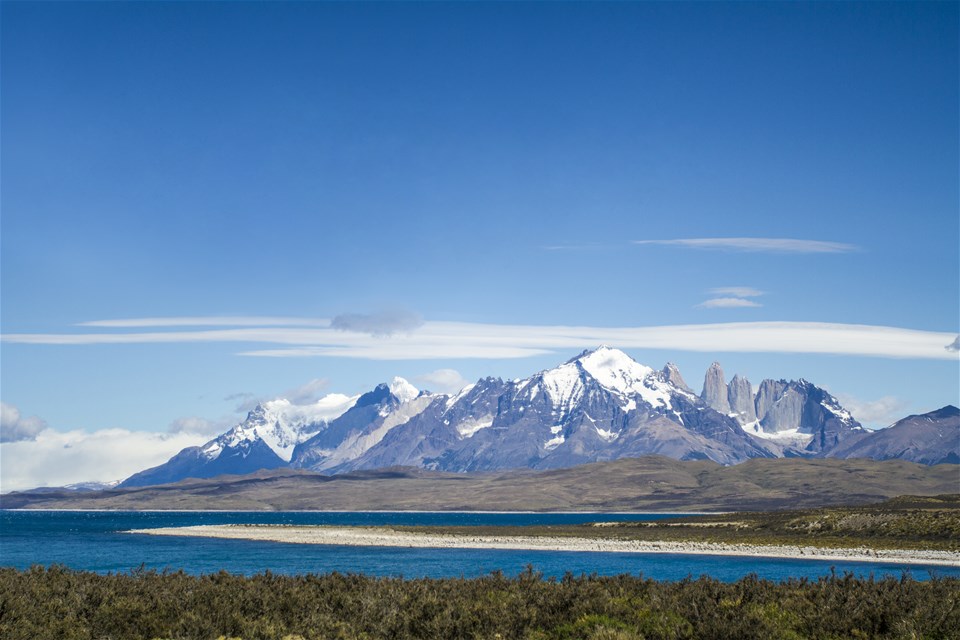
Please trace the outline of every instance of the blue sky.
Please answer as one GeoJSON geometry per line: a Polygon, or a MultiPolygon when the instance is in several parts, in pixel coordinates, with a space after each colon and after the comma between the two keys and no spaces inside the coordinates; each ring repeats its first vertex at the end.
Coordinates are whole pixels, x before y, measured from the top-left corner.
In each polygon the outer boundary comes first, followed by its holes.
{"type": "Polygon", "coordinates": [[[242,417],[244,403],[308,387],[313,392],[357,393],[399,374],[427,387],[489,375],[520,377],[559,363],[602,339],[654,367],[673,360],[695,388],[714,359],[751,379],[806,377],[841,397],[870,426],[960,400],[958,358],[945,348],[960,331],[958,8],[957,3],[2,3],[1,189],[2,399],[23,421],[35,416],[54,431],[93,434],[105,429],[183,436],[186,423],[214,428],[242,417]],[[719,325],[683,334],[676,326],[719,325]]]}

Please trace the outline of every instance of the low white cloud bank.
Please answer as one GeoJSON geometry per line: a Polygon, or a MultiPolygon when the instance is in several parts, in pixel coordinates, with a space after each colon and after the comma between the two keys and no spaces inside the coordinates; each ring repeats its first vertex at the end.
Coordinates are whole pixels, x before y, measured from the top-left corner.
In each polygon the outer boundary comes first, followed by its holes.
{"type": "Polygon", "coordinates": [[[675,246],[684,248],[723,250],[727,251],[800,254],[817,253],[847,253],[860,250],[856,245],[830,241],[782,238],[733,237],[735,238],[698,238],[655,240],[635,240],[632,244],[643,245],[652,245],[675,246]]]}
{"type": "Polygon", "coordinates": [[[47,427],[46,422],[37,416],[23,417],[16,406],[0,402],[0,443],[32,440],[47,427]]]}
{"type": "Polygon", "coordinates": [[[207,436],[185,431],[176,433],[135,432],[123,429],[106,429],[90,432],[79,430],[63,432],[48,428],[36,435],[35,439],[0,443],[0,491],[7,492],[46,486],[53,487],[88,481],[106,482],[124,479],[137,472],[162,463],[184,448],[201,444],[207,440],[207,436]]]}
{"type": "Polygon", "coordinates": [[[442,368],[416,377],[415,381],[430,390],[436,392],[452,394],[458,392],[470,383],[457,370],[448,368],[442,368]]]}
{"type": "Polygon", "coordinates": [[[12,343],[73,345],[94,344],[196,343],[218,342],[256,345],[260,347],[241,351],[241,355],[265,357],[339,357],[378,360],[476,358],[494,359],[527,357],[609,344],[622,348],[653,349],[706,352],[817,353],[899,358],[956,360],[959,354],[943,347],[956,339],[956,333],[867,325],[808,322],[749,322],[636,327],[610,327],[490,324],[427,321],[415,331],[385,335],[310,326],[222,328],[205,330],[117,333],[37,334],[4,334],[1,340],[12,343]]]}

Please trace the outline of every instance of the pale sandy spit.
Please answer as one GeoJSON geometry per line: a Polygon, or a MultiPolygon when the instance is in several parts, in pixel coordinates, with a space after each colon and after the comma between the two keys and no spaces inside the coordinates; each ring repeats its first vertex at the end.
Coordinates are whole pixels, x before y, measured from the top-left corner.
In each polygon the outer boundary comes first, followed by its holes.
{"type": "Polygon", "coordinates": [[[537,536],[478,536],[420,533],[397,531],[383,527],[298,526],[282,525],[200,525],[196,526],[130,530],[125,533],[172,536],[187,536],[253,540],[301,544],[401,547],[491,549],[552,551],[689,554],[779,558],[848,562],[868,562],[960,566],[960,553],[940,550],[872,549],[864,548],[819,548],[815,547],[751,545],[701,542],[648,541],[537,536]]]}

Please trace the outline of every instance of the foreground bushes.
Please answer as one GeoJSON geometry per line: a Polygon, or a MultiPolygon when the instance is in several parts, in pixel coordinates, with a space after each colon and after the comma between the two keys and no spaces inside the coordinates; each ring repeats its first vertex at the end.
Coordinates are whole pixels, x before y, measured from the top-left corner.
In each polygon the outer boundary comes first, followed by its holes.
{"type": "Polygon", "coordinates": [[[0,636],[6,640],[46,638],[80,639],[229,638],[257,639],[452,638],[486,638],[552,640],[662,638],[666,639],[699,638],[960,638],[960,579],[948,578],[919,582],[909,578],[859,579],[849,575],[775,583],[750,577],[728,584],[708,578],[663,583],[631,576],[606,577],[586,576],[547,580],[530,570],[513,579],[496,574],[477,579],[406,580],[349,575],[280,576],[268,573],[247,578],[223,572],[205,576],[145,571],[106,576],[54,567],[25,570],[0,569],[0,636]]]}

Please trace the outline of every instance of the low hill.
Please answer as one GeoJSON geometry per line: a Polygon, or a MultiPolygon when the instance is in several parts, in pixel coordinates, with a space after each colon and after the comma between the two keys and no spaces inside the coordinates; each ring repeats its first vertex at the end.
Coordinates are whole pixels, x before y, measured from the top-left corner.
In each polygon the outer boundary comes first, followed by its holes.
{"type": "Polygon", "coordinates": [[[527,470],[476,474],[462,474],[400,468],[329,475],[284,469],[246,475],[188,480],[166,485],[83,492],[56,491],[12,493],[0,496],[0,508],[119,510],[422,510],[577,511],[708,511],[796,509],[845,504],[867,504],[905,494],[928,496],[958,492],[960,482],[955,465],[928,466],[897,460],[886,461],[788,458],[751,460],[735,466],[723,466],[710,461],[678,461],[657,455],[539,472],[527,470]]]}

